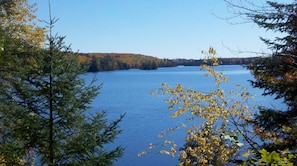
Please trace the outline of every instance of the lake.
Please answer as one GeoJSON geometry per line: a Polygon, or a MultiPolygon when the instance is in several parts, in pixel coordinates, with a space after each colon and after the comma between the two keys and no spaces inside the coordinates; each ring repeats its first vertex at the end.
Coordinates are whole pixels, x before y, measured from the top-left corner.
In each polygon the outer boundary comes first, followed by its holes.
{"type": "MultiPolygon", "coordinates": [[[[168,104],[164,102],[165,96],[150,95],[150,92],[156,90],[161,87],[162,83],[166,83],[171,86],[175,86],[177,83],[181,83],[185,88],[192,88],[198,91],[206,92],[211,88],[214,83],[212,79],[204,77],[204,71],[200,71],[200,67],[186,67],[181,66],[177,67],[161,68],[155,70],[140,70],[134,69],[128,70],[93,73],[89,73],[84,77],[90,81],[95,75],[98,80],[98,84],[103,83],[103,86],[98,97],[94,99],[92,111],[106,110],[108,113],[108,120],[116,120],[120,115],[126,113],[126,115],[120,125],[121,129],[123,129],[123,133],[115,140],[114,145],[109,145],[109,147],[120,145],[126,148],[124,156],[114,163],[117,166],[129,166],[176,165],[178,162],[178,156],[172,157],[160,154],[157,149],[141,157],[136,156],[140,151],[147,150],[149,143],[162,144],[164,139],[157,138],[159,134],[171,127],[174,127],[185,121],[183,117],[175,118],[170,117],[171,112],[168,109],[168,104]]],[[[280,107],[282,103],[273,101],[273,97],[265,97],[261,96],[262,90],[251,87],[248,80],[254,79],[249,71],[241,66],[235,65],[223,65],[214,67],[218,71],[222,71],[229,79],[228,83],[223,85],[225,92],[236,89],[237,84],[247,87],[249,92],[256,95],[251,104],[280,107]]],[[[182,146],[184,142],[185,132],[185,128],[181,128],[173,133],[169,133],[165,138],[169,140],[173,139],[178,146],[182,146]]]]}

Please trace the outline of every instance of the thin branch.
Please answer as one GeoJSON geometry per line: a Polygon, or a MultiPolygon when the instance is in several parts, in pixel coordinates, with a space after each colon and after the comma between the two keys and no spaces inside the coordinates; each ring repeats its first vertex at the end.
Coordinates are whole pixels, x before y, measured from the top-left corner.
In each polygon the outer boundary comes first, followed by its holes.
{"type": "Polygon", "coordinates": [[[224,44],[225,43],[221,43],[224,45],[222,46],[229,50],[232,54],[254,54],[260,56],[268,56],[272,55],[272,53],[264,52],[250,51],[243,51],[238,49],[236,50],[232,49],[224,44]]]}
{"type": "Polygon", "coordinates": [[[224,0],[224,3],[225,1],[229,13],[232,13],[232,16],[226,17],[221,17],[214,14],[215,16],[216,17],[220,19],[225,20],[230,24],[232,25],[241,24],[250,23],[254,22],[252,16],[263,13],[263,11],[268,12],[273,12],[269,6],[262,5],[258,5],[248,0],[238,0],[237,3],[231,0],[224,0]],[[240,18],[240,22],[234,22],[236,18],[240,18]]]}

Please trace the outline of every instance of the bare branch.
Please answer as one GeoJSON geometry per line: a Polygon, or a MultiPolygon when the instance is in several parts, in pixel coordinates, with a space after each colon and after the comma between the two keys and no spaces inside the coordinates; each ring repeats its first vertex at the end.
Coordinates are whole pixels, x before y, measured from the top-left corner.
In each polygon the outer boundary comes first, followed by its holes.
{"type": "Polygon", "coordinates": [[[231,48],[227,46],[223,43],[222,43],[225,48],[229,50],[228,51],[235,55],[242,54],[254,54],[258,56],[270,56],[271,54],[272,53],[261,51],[263,52],[253,51],[246,51],[240,50],[238,47],[237,50],[231,48]]]}
{"type": "Polygon", "coordinates": [[[263,13],[263,11],[268,12],[274,12],[265,4],[257,4],[249,0],[235,0],[237,1],[229,0],[224,0],[225,3],[227,7],[229,13],[231,13],[231,16],[221,17],[214,14],[214,16],[220,19],[226,20],[229,24],[233,25],[240,24],[250,23],[254,22],[253,17],[254,15],[263,13]]]}

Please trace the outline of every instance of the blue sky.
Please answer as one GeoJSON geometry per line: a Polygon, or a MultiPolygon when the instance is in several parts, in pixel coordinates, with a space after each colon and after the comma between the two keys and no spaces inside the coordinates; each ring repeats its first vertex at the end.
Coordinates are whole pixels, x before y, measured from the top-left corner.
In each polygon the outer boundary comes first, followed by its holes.
{"type": "MultiPolygon", "coordinates": [[[[167,58],[171,59],[175,58],[198,59],[205,57],[200,54],[201,50],[206,50],[211,46],[216,49],[219,57],[241,57],[256,56],[253,54],[242,53],[240,54],[229,51],[231,50],[266,52],[266,46],[260,41],[259,36],[265,36],[269,35],[263,29],[259,29],[256,24],[242,24],[232,25],[225,20],[219,18],[215,16],[226,17],[231,15],[228,11],[226,4],[221,0],[120,0],[51,0],[52,15],[60,20],[55,24],[54,31],[63,36],[66,36],[66,45],[71,44],[72,51],[86,52],[131,53],[149,55],[161,58],[167,58]]],[[[29,0],[30,3],[37,3],[37,12],[35,13],[39,19],[48,20],[48,0],[29,0]]]]}

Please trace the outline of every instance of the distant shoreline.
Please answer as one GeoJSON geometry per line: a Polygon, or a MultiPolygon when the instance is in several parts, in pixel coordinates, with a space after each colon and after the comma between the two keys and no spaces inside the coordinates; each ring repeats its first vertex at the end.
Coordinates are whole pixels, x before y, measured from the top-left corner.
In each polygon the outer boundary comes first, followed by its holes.
{"type": "MultiPolygon", "coordinates": [[[[80,53],[79,56],[79,61],[82,66],[89,67],[87,72],[97,72],[104,71],[123,70],[133,69],[148,70],[154,70],[160,67],[165,67],[188,66],[199,66],[206,63],[201,59],[197,60],[191,59],[162,59],[151,56],[143,55],[139,54],[119,53],[80,53]]],[[[255,62],[262,57],[249,57],[247,58],[218,58],[218,65],[247,65],[255,62]]]]}

